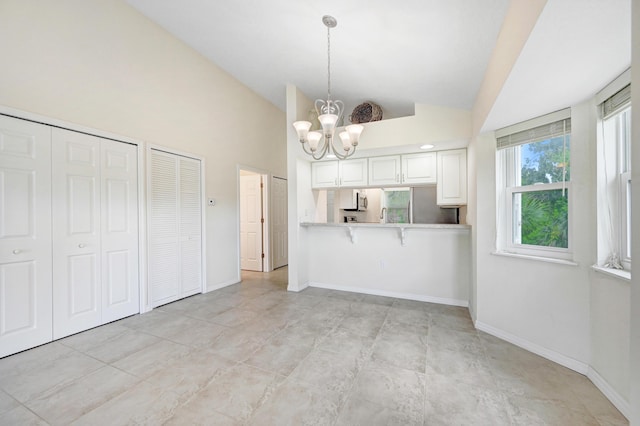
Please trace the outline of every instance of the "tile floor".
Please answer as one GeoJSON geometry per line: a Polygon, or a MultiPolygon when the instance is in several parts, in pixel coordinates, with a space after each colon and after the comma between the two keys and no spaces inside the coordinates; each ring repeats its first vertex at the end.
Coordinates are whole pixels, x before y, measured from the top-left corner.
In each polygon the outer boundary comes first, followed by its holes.
{"type": "Polygon", "coordinates": [[[288,425],[622,425],[629,423],[585,377],[474,329],[466,309],[411,301],[310,288],[298,294],[286,292],[286,267],[269,274],[243,273],[243,282],[217,291],[175,302],[143,315],[137,315],[0,360],[0,425],[117,425],[121,424],[288,425]]]}

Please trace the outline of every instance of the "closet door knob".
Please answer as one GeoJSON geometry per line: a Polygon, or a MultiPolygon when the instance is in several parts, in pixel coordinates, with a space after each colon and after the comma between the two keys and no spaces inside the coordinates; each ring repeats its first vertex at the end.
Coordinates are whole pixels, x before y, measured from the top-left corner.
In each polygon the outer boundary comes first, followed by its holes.
{"type": "Polygon", "coordinates": [[[15,249],[11,252],[15,255],[17,255],[21,253],[21,250],[17,249],[15,249]]]}
{"type": "Polygon", "coordinates": [[[82,243],[77,246],[80,248],[85,248],[86,247],[84,243],[83,245],[82,243]]]}

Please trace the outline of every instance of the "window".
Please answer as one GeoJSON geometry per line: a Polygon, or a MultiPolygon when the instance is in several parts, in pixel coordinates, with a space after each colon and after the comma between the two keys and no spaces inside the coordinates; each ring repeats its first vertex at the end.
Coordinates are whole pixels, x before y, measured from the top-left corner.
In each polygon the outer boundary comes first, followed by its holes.
{"type": "Polygon", "coordinates": [[[496,131],[498,150],[497,157],[498,207],[498,251],[559,259],[571,259],[570,220],[570,139],[571,128],[570,110],[564,110],[501,130],[496,131]]]}
{"type": "Polygon", "coordinates": [[[599,231],[598,252],[599,264],[609,268],[631,270],[631,122],[630,85],[627,85],[600,104],[600,116],[598,140],[598,225],[599,231]]]}

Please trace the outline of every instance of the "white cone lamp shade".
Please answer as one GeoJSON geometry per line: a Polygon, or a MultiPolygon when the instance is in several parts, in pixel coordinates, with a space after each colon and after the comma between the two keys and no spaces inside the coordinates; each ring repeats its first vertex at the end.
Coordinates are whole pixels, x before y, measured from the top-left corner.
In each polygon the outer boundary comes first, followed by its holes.
{"type": "Polygon", "coordinates": [[[322,133],[315,131],[311,131],[313,132],[308,132],[307,137],[309,145],[311,152],[316,152],[320,140],[323,136],[322,133]]]}
{"type": "Polygon", "coordinates": [[[339,133],[339,136],[342,142],[343,148],[345,152],[349,152],[351,150],[352,146],[352,142],[350,138],[349,134],[347,131],[343,131],[339,133]]]}
{"type": "Polygon", "coordinates": [[[354,124],[352,125],[346,126],[345,129],[349,135],[351,142],[351,143],[354,147],[358,145],[359,139],[362,132],[364,128],[364,126],[358,124],[354,124]]]}
{"type": "Polygon", "coordinates": [[[296,131],[300,142],[303,143],[306,141],[309,130],[311,127],[312,123],[311,123],[307,121],[297,121],[293,123],[293,125],[296,131]]]}
{"type": "Polygon", "coordinates": [[[336,126],[338,119],[338,115],[332,114],[321,114],[318,118],[323,130],[324,136],[327,138],[332,138],[334,134],[336,126]]]}

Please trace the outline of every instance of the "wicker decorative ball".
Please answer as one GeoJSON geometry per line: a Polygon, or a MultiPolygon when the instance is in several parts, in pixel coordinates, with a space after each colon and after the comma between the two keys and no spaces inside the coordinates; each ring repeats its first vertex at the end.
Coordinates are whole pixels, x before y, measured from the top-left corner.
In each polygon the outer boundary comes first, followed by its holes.
{"type": "Polygon", "coordinates": [[[351,123],[355,124],[372,122],[381,120],[383,115],[381,107],[373,102],[367,101],[355,107],[352,113],[349,117],[351,123]]]}

